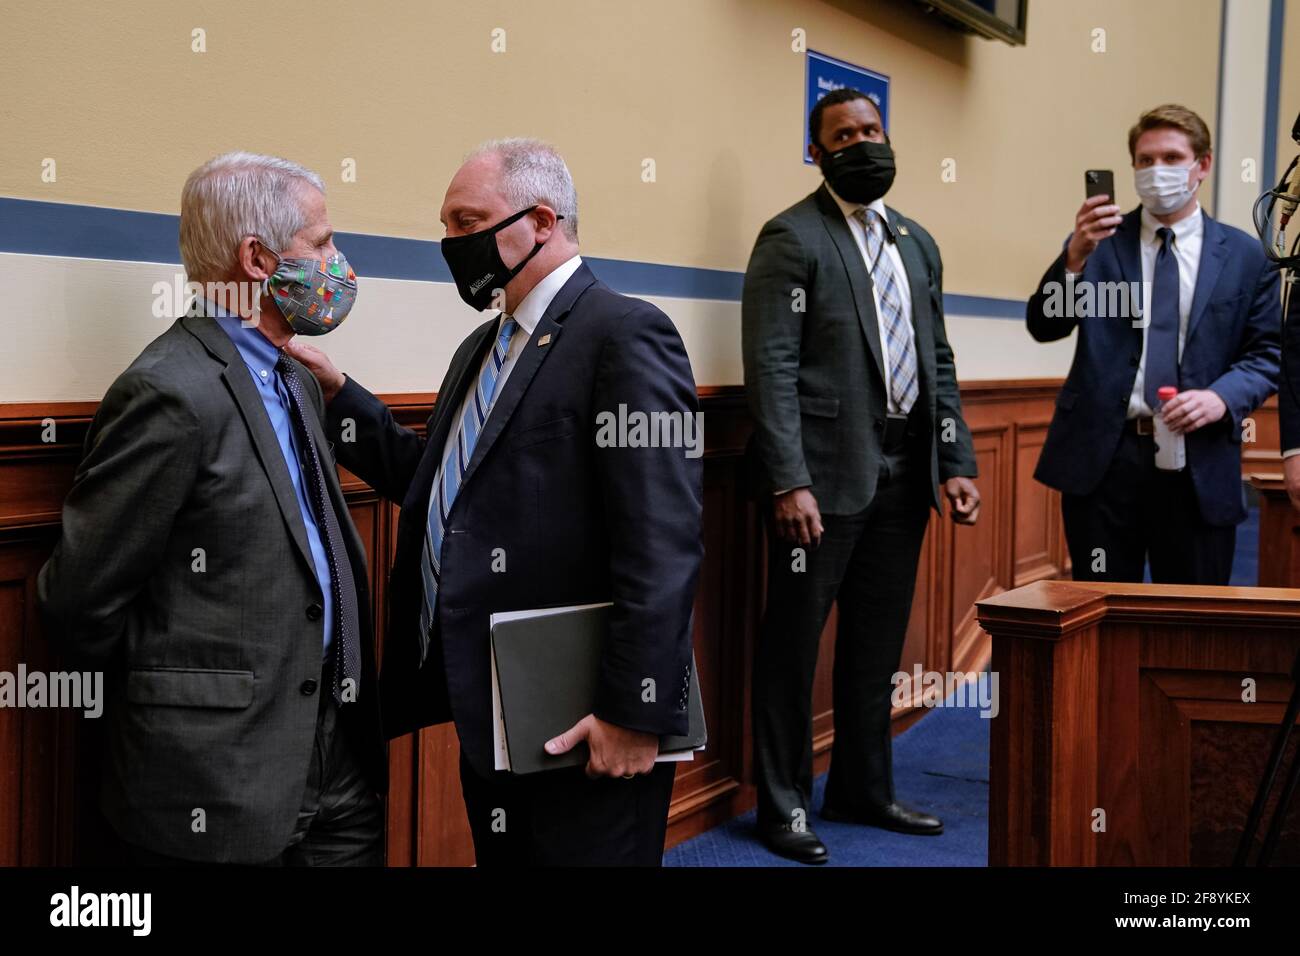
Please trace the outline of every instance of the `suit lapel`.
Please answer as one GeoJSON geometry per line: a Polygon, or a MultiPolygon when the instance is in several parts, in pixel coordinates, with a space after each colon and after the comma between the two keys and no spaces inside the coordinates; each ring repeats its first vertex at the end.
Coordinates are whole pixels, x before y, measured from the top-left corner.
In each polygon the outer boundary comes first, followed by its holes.
{"type": "Polygon", "coordinates": [[[860,325],[882,381],[886,376],[878,324],[872,291],[872,281],[867,269],[861,252],[840,208],[823,184],[815,194],[824,225],[837,249],[847,272],[860,325]]]}
{"type": "Polygon", "coordinates": [[[478,466],[498,439],[543,363],[555,348],[562,331],[562,321],[582,293],[597,280],[584,262],[557,293],[538,323],[498,395],[480,434],[462,481],[462,486],[470,481],[478,466]]]}
{"type": "Polygon", "coordinates": [[[1113,238],[1115,251],[1118,259],[1122,279],[1132,287],[1132,283],[1140,283],[1142,279],[1141,259],[1139,246],[1141,230],[1140,208],[1125,215],[1113,238]]]}
{"type": "Polygon", "coordinates": [[[448,435],[457,425],[456,419],[468,389],[474,386],[487,350],[495,338],[498,323],[494,320],[484,324],[472,334],[478,338],[459,369],[453,369],[449,386],[438,393],[434,412],[427,427],[424,454],[412,480],[411,489],[419,491],[415,503],[418,507],[404,506],[401,512],[401,521],[410,520],[421,528],[426,520],[433,481],[441,464],[448,435]]]}
{"type": "Polygon", "coordinates": [[[434,414],[429,424],[427,438],[430,445],[436,445],[438,450],[434,457],[435,466],[441,462],[442,448],[451,429],[456,427],[456,418],[466,393],[474,386],[488,350],[494,342],[499,322],[495,319],[480,327],[476,333],[478,340],[471,349],[468,359],[455,373],[448,389],[437,396],[434,414]]]}
{"type": "Polygon", "coordinates": [[[911,296],[912,312],[911,320],[915,333],[916,354],[919,374],[930,376],[930,364],[927,358],[934,355],[930,275],[924,254],[916,237],[911,234],[895,210],[886,207],[887,217],[896,238],[897,248],[904,264],[911,296]]]}
{"type": "Polygon", "coordinates": [[[233,397],[248,430],[258,459],[269,481],[280,510],[301,557],[314,575],[315,570],[299,505],[279,442],[272,427],[261,396],[233,342],[214,319],[198,316],[185,316],[182,321],[187,330],[200,341],[213,357],[224,364],[222,378],[233,397]]]}
{"type": "Polygon", "coordinates": [[[1197,278],[1184,343],[1184,351],[1198,322],[1206,310],[1226,259],[1225,229],[1216,221],[1203,213],[1203,228],[1202,249],[1197,271],[1197,278]]]}

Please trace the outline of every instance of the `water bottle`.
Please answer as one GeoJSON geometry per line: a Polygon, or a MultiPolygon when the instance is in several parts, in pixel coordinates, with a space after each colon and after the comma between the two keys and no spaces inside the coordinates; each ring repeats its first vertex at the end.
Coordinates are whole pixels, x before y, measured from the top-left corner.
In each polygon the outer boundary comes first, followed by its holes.
{"type": "Polygon", "coordinates": [[[1158,406],[1153,420],[1155,451],[1155,464],[1158,469],[1170,471],[1181,471],[1186,465],[1184,435],[1172,431],[1166,424],[1160,414],[1166,404],[1177,395],[1177,388],[1165,385],[1157,390],[1158,406]]]}

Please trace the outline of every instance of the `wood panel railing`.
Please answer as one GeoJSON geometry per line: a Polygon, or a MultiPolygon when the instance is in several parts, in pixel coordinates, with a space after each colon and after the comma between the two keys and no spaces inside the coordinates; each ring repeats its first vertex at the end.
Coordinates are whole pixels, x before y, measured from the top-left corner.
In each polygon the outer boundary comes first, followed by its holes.
{"type": "MultiPolygon", "coordinates": [[[[932,518],[919,566],[917,591],[900,671],[972,671],[985,667],[991,648],[975,617],[975,601],[1069,571],[1056,494],[1031,479],[1052,410],[1059,379],[968,382],[961,390],[979,461],[983,511],[974,529],[932,518]]],[[[701,388],[705,425],[705,559],[695,610],[695,646],[710,730],[710,745],[694,762],[679,768],[670,817],[669,843],[676,843],[752,807],[749,677],[753,641],[762,606],[763,546],[757,506],[747,495],[742,453],[751,427],[740,387],[701,388]]],[[[19,664],[54,669],[34,606],[34,579],[57,537],[59,517],[96,403],[0,404],[0,671],[14,672],[19,664]]],[[[83,743],[95,730],[68,713],[0,708],[0,865],[68,863],[94,854],[95,832],[93,748],[83,743]]],[[[473,860],[459,789],[455,733],[443,725],[394,741],[390,753],[392,783],[388,803],[388,860],[393,865],[467,864],[473,860]]],[[[350,510],[369,552],[377,631],[381,641],[386,578],[395,538],[396,509],[353,476],[343,475],[350,510]]],[[[827,626],[815,689],[815,739],[818,773],[825,769],[832,737],[831,686],[834,619],[827,626]]],[[[435,396],[427,394],[385,395],[398,421],[418,428],[426,420],[435,396]]],[[[903,708],[895,714],[898,729],[921,717],[921,709],[903,708]]]]}

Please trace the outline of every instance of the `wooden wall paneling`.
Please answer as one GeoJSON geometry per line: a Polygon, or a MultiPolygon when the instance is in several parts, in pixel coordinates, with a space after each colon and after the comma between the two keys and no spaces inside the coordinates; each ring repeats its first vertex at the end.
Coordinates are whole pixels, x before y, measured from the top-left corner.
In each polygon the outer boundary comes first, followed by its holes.
{"type": "MultiPolygon", "coordinates": [[[[1062,552],[1054,497],[1031,483],[1030,473],[1059,381],[1034,380],[970,383],[961,390],[980,461],[983,514],[975,529],[955,528],[950,519],[932,517],[919,563],[917,589],[900,669],[947,670],[978,668],[989,653],[989,642],[974,625],[971,602],[1028,576],[1053,574],[1062,552]]],[[[762,608],[765,555],[759,507],[747,486],[744,449],[751,427],[741,388],[700,388],[705,421],[706,553],[696,605],[695,642],[710,718],[710,746],[692,763],[679,767],[670,817],[669,845],[753,807],[750,667],[762,608]]],[[[0,405],[0,570],[0,663],[35,659],[44,642],[30,617],[30,584],[57,535],[59,515],[96,403],[0,405]],[[57,423],[57,442],[41,442],[41,424],[48,417],[57,423]]],[[[0,778],[0,862],[72,861],[93,839],[84,808],[93,805],[93,793],[73,786],[81,762],[73,722],[66,733],[38,713],[32,726],[43,728],[0,778]],[[26,843],[21,853],[13,842],[18,832],[26,843]],[[21,821],[17,829],[7,826],[16,812],[21,821]]],[[[391,865],[466,865],[474,859],[459,788],[457,743],[448,724],[391,742],[387,848],[391,865]]],[[[345,496],[370,558],[377,641],[384,642],[384,604],[399,512],[351,474],[342,472],[345,496]]],[[[833,612],[825,632],[815,691],[816,769],[825,770],[833,737],[831,679],[836,618],[833,612]]],[[[398,422],[421,431],[431,411],[436,395],[383,395],[398,422]]],[[[0,747],[15,748],[14,714],[0,711],[0,747]]],[[[902,729],[923,715],[924,707],[895,710],[895,728],[902,729]]]]}

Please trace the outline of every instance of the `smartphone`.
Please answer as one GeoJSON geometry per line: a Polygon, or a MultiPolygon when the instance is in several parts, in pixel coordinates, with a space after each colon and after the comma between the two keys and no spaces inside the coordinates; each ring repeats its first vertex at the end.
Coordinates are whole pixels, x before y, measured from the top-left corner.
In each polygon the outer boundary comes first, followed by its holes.
{"type": "Polygon", "coordinates": [[[1098,195],[1104,195],[1108,196],[1112,205],[1116,200],[1114,189],[1114,179],[1112,170],[1086,170],[1085,175],[1086,198],[1091,198],[1098,195]]]}

